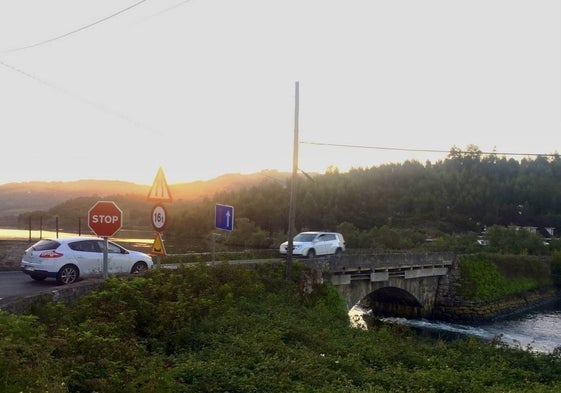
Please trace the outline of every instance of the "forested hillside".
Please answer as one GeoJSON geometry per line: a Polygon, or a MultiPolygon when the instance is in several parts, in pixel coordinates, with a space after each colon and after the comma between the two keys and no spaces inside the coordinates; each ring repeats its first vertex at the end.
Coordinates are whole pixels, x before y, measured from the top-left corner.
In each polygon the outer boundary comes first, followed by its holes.
{"type": "MultiPolygon", "coordinates": [[[[334,169],[311,180],[304,176],[298,178],[296,205],[296,230],[314,229],[337,230],[343,232],[351,246],[371,247],[380,242],[387,248],[407,249],[432,238],[461,233],[477,234],[493,226],[561,227],[561,184],[561,160],[559,156],[530,158],[519,160],[483,154],[472,145],[466,153],[453,149],[446,159],[433,164],[413,161],[352,170],[347,173],[339,173],[334,169]]],[[[231,243],[249,246],[268,243],[264,239],[271,239],[273,246],[285,237],[288,221],[290,184],[269,183],[233,192],[218,193],[214,198],[176,210],[170,231],[171,239],[178,241],[209,233],[213,228],[213,203],[232,204],[236,210],[236,230],[229,235],[231,243]]]]}
{"type": "MultiPolygon", "coordinates": [[[[434,163],[423,163],[412,161],[355,169],[341,174],[334,168],[321,175],[298,177],[296,192],[296,230],[338,230],[343,232],[350,246],[371,247],[376,243],[388,248],[400,249],[410,248],[427,240],[455,234],[479,234],[486,228],[495,226],[546,227],[561,228],[561,157],[557,156],[517,159],[482,154],[476,146],[470,146],[466,153],[453,148],[445,160],[434,163]]],[[[245,247],[276,247],[286,236],[291,185],[288,177],[286,180],[266,179],[260,183],[240,188],[217,192],[205,198],[188,201],[175,201],[168,205],[169,226],[166,230],[166,240],[173,244],[204,242],[208,243],[214,229],[214,208],[216,203],[232,205],[235,209],[235,225],[232,233],[221,233],[220,240],[225,243],[245,247]]],[[[134,197],[123,195],[113,198],[125,213],[125,221],[131,225],[150,227],[150,210],[153,204],[145,201],[144,196],[134,197]]],[[[85,216],[94,199],[74,199],[49,210],[47,214],[70,217],[85,216]]]]}
{"type": "MultiPolygon", "coordinates": [[[[0,185],[0,221],[5,225],[12,225],[19,216],[26,218],[31,214],[36,217],[43,215],[47,221],[49,216],[54,214],[72,217],[79,215],[85,216],[89,207],[82,205],[90,200],[109,199],[116,197],[121,200],[142,201],[147,195],[151,186],[122,181],[97,180],[85,179],[76,181],[63,182],[59,181],[41,181],[10,183],[0,185]],[[63,212],[67,207],[71,208],[69,212],[63,212]]],[[[174,201],[181,202],[191,201],[210,196],[221,190],[234,190],[256,184],[269,179],[286,179],[290,174],[267,170],[248,175],[236,174],[226,174],[211,180],[169,184],[174,201]]]]}

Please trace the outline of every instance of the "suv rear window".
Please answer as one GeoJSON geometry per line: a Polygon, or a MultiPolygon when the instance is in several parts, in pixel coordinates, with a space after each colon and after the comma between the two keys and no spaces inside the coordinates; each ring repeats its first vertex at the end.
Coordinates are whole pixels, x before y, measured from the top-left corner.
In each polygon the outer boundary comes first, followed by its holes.
{"type": "Polygon", "coordinates": [[[32,250],[37,251],[53,250],[57,249],[60,245],[59,241],[48,239],[43,239],[35,243],[31,248],[32,250]]]}

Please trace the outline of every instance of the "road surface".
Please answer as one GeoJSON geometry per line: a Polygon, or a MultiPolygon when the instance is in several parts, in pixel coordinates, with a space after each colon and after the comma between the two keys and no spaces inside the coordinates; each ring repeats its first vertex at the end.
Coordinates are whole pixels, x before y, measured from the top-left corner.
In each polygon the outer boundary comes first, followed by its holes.
{"type": "Polygon", "coordinates": [[[14,296],[23,296],[30,295],[42,292],[48,292],[55,289],[59,286],[54,279],[47,279],[43,281],[36,281],[32,279],[27,275],[19,271],[10,271],[6,272],[0,272],[0,300],[3,299],[14,296]]]}

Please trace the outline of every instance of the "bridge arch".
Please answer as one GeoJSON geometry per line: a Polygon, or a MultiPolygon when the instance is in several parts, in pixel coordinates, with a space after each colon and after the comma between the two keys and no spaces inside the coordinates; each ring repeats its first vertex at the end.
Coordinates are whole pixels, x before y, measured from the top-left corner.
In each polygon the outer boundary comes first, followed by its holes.
{"type": "Polygon", "coordinates": [[[391,286],[387,286],[375,290],[367,295],[358,302],[364,308],[370,309],[374,315],[383,317],[404,316],[416,317],[422,314],[423,304],[411,293],[401,288],[391,286]]]}
{"type": "Polygon", "coordinates": [[[388,254],[351,255],[347,254],[327,258],[311,260],[304,262],[322,275],[324,280],[330,281],[344,297],[349,310],[356,305],[371,308],[374,314],[401,316],[427,317],[432,314],[440,284],[442,279],[446,280],[447,275],[455,260],[454,255],[449,253],[396,253],[388,254]]]}

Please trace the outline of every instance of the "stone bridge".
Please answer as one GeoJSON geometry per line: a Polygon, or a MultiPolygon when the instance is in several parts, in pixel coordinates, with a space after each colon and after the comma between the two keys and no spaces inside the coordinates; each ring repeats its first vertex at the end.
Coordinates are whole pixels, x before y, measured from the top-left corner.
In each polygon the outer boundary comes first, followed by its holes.
{"type": "MultiPolygon", "coordinates": [[[[357,304],[370,309],[378,316],[396,316],[429,317],[438,303],[449,296],[455,279],[450,280],[451,272],[457,268],[455,255],[446,253],[393,253],[391,254],[366,254],[355,255],[345,254],[326,258],[304,259],[299,261],[311,267],[317,274],[317,278],[323,281],[330,281],[344,297],[349,310],[357,304]]],[[[80,296],[84,293],[99,288],[103,280],[86,280],[48,293],[26,297],[23,303],[20,298],[9,302],[0,302],[0,309],[15,311],[23,309],[38,297],[51,297],[55,300],[69,300],[80,296]]],[[[243,261],[248,267],[263,262],[243,261]]],[[[168,268],[177,267],[176,265],[164,265],[168,268]]]]}
{"type": "Polygon", "coordinates": [[[322,259],[306,260],[302,262],[321,273],[323,280],[329,280],[345,298],[348,309],[358,304],[364,307],[372,309],[374,314],[382,316],[394,316],[427,317],[431,315],[438,297],[442,282],[447,282],[447,276],[455,263],[455,254],[443,253],[393,253],[387,254],[353,255],[346,254],[322,259]]]}

